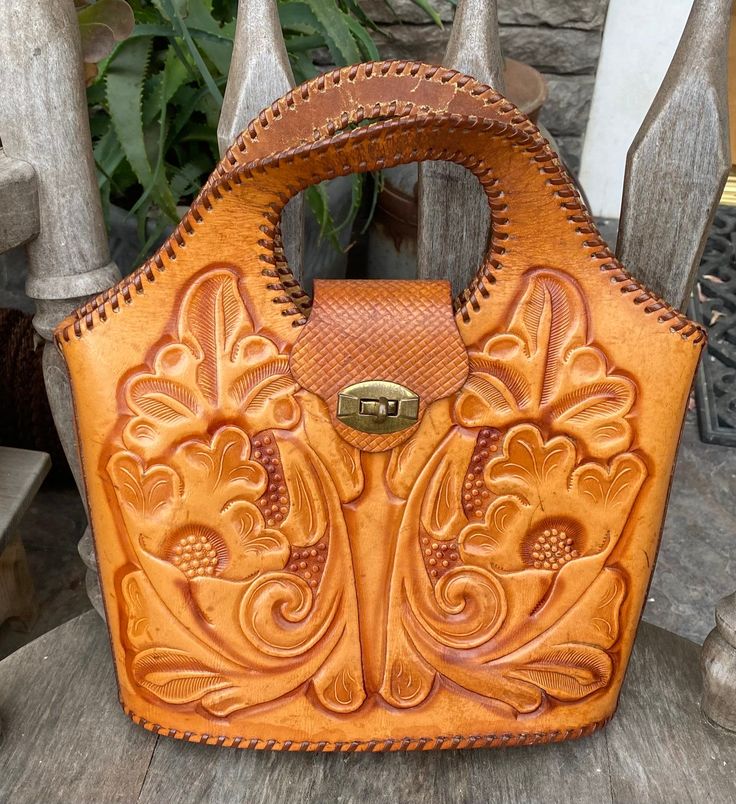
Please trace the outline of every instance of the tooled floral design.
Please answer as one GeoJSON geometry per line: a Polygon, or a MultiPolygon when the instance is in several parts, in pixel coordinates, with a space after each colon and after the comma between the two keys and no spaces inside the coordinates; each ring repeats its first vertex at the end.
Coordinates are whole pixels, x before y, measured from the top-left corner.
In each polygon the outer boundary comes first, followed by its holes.
{"type": "Polygon", "coordinates": [[[635,385],[628,377],[611,371],[604,352],[590,342],[588,318],[582,293],[573,280],[556,271],[538,270],[528,274],[520,297],[503,332],[489,337],[480,350],[470,352],[470,375],[456,402],[455,413],[458,423],[467,427],[492,427],[504,429],[524,421],[537,421],[548,433],[571,435],[591,457],[605,458],[627,449],[631,442],[631,426],[627,417],[634,403],[635,385]]]}
{"type": "Polygon", "coordinates": [[[156,464],[146,467],[142,459],[130,451],[118,451],[109,460],[108,473],[112,480],[129,534],[138,534],[138,544],[142,550],[174,566],[193,584],[212,576],[231,580],[246,580],[262,570],[283,568],[289,554],[289,545],[283,534],[266,526],[263,516],[255,504],[267,488],[267,476],[262,466],[250,458],[250,442],[238,428],[224,426],[210,440],[196,439],[185,442],[176,449],[167,464],[156,464]],[[190,503],[192,492],[196,488],[198,504],[195,513],[190,503]]]}
{"type": "Polygon", "coordinates": [[[544,442],[540,429],[532,425],[521,425],[509,431],[504,443],[504,453],[489,463],[484,474],[484,484],[494,497],[482,523],[469,523],[459,535],[460,552],[466,561],[483,565],[502,575],[536,572],[552,574],[575,570],[571,566],[576,560],[610,552],[615,546],[646,474],[644,462],[634,453],[619,455],[607,465],[591,462],[576,465],[575,444],[570,438],[561,435],[544,442]]]}
{"type": "Polygon", "coordinates": [[[480,349],[470,353],[470,377],[454,402],[453,419],[429,461],[404,468],[416,472],[400,531],[392,581],[383,696],[396,707],[416,706],[430,696],[440,680],[509,705],[519,712],[534,712],[545,700],[576,701],[607,686],[614,670],[609,651],[619,635],[619,611],[627,590],[626,574],[607,563],[622,536],[647,473],[645,461],[630,449],[633,438],[631,419],[636,387],[628,377],[611,370],[606,354],[593,343],[585,302],[575,282],[559,271],[533,270],[526,275],[521,293],[511,307],[503,332],[489,336],[480,349]]]}
{"type": "Polygon", "coordinates": [[[240,294],[236,275],[228,269],[215,269],[190,285],[181,303],[176,338],[163,343],[155,353],[152,368],[135,374],[124,384],[124,402],[131,415],[124,429],[123,439],[127,447],[148,459],[166,454],[167,450],[180,441],[182,431],[190,437],[202,437],[209,433],[213,422],[220,421],[239,427],[243,432],[253,434],[271,429],[292,430],[300,418],[300,408],[293,396],[298,388],[289,371],[288,355],[282,354],[272,340],[255,332],[249,314],[240,294]]]}
{"type": "Polygon", "coordinates": [[[122,382],[119,396],[130,411],[106,467],[138,568],[121,580],[133,679],[152,696],[171,703],[187,703],[219,716],[275,699],[310,681],[321,704],[334,711],[351,711],[364,699],[361,679],[345,671],[356,663],[357,639],[351,629],[355,613],[349,578],[331,567],[346,565],[347,541],[337,493],[320,459],[305,444],[296,384],[288,370],[288,358],[269,337],[256,331],[240,291],[237,271],[216,267],[190,282],[178,307],[176,337],[164,337],[149,365],[122,382]],[[307,552],[320,573],[292,569],[295,556],[307,552]],[[161,632],[142,625],[154,622],[165,624],[161,632]],[[166,645],[155,634],[165,633],[166,645]]]}

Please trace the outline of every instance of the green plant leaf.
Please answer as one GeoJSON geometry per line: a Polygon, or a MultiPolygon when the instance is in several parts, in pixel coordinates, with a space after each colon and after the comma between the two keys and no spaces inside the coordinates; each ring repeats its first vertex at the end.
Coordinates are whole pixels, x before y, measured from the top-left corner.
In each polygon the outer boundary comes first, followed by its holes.
{"type": "Polygon", "coordinates": [[[186,12],[184,0],[152,0],[156,7],[170,20],[176,31],[183,41],[198,70],[201,77],[214,99],[221,105],[223,100],[223,96],[193,39],[184,20],[186,12]]]}
{"type": "Polygon", "coordinates": [[[221,75],[227,75],[231,59],[235,29],[235,23],[233,22],[222,25],[213,17],[211,0],[191,0],[186,17],[186,26],[193,38],[197,39],[202,49],[221,75]]]}
{"type": "Polygon", "coordinates": [[[152,175],[146,152],[143,134],[142,107],[143,87],[150,57],[152,42],[151,37],[125,41],[118,49],[108,68],[106,77],[108,109],[112,123],[127,160],[137,176],[141,184],[145,186],[150,182],[152,175]]]}
{"type": "MultiPolygon", "coordinates": [[[[411,1],[428,15],[439,28],[444,28],[442,21],[439,14],[429,1],[430,0],[413,0],[411,1]]],[[[453,3],[453,0],[449,1],[453,3]]]]}
{"type": "Polygon", "coordinates": [[[309,7],[322,27],[331,54],[338,65],[347,65],[356,63],[360,61],[360,51],[351,33],[347,20],[348,16],[338,7],[334,0],[305,0],[304,4],[309,7]]]}
{"type": "Polygon", "coordinates": [[[176,219],[175,205],[169,189],[165,184],[158,185],[148,157],[142,114],[142,93],[150,57],[151,39],[129,39],[119,47],[107,70],[107,102],[112,124],[126,159],[143,188],[146,196],[150,194],[165,213],[176,219]]]}
{"type": "Polygon", "coordinates": [[[335,0],[288,0],[279,6],[279,17],[284,27],[303,33],[319,33],[323,35],[333,59],[337,65],[354,64],[360,61],[360,51],[350,31],[350,27],[347,22],[349,16],[339,8],[335,0]]]}
{"type": "Polygon", "coordinates": [[[124,158],[124,153],[116,132],[113,125],[108,124],[107,131],[96,141],[93,151],[98,171],[98,186],[102,187],[106,183],[111,186],[118,167],[124,158]]]}
{"type": "Polygon", "coordinates": [[[353,17],[346,15],[346,23],[352,35],[360,48],[363,59],[370,61],[379,60],[380,56],[375,43],[365,28],[353,17]]]}
{"type": "Polygon", "coordinates": [[[279,3],[278,10],[280,23],[283,29],[294,31],[298,33],[312,35],[318,35],[322,43],[324,42],[323,31],[322,27],[311,9],[306,2],[301,2],[298,0],[290,0],[279,3]]]}
{"type": "MultiPolygon", "coordinates": [[[[156,162],[151,182],[134,206],[131,211],[135,212],[141,204],[145,202],[149,196],[153,196],[155,189],[165,186],[164,161],[167,125],[168,127],[167,114],[168,105],[172,97],[185,81],[187,76],[187,70],[178,58],[175,51],[170,48],[166,54],[158,95],[159,105],[157,146],[156,162]]],[[[168,216],[176,222],[179,218],[178,213],[167,206],[164,210],[168,216]]],[[[175,207],[174,198],[169,187],[166,187],[172,203],[175,207]]]]}

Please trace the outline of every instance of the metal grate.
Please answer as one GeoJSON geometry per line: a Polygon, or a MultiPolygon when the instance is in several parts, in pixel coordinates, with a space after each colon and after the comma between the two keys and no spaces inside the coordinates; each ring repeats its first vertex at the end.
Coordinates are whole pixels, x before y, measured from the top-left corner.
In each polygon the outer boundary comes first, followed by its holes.
{"type": "Polygon", "coordinates": [[[706,326],[709,338],[708,346],[698,370],[695,386],[700,432],[704,442],[736,447],[736,208],[720,206],[709,236],[699,270],[699,276],[692,298],[692,317],[706,326]]]}

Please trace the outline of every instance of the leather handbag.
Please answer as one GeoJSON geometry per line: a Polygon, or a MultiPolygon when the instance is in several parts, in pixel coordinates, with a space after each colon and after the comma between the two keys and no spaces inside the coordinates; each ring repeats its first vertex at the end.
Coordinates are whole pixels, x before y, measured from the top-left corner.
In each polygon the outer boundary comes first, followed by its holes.
{"type": "Polygon", "coordinates": [[[237,139],[165,245],[136,272],[65,319],[55,335],[71,377],[83,472],[121,701],[130,718],[152,731],[188,741],[260,749],[360,751],[498,746],[564,740],[593,732],[614,712],[656,556],[679,435],[696,364],[706,339],[702,329],[632,279],[603,242],[568,175],[535,126],[500,94],[464,74],[423,64],[398,61],[357,65],[320,76],[272,103],[237,139]],[[336,176],[422,160],[450,160],[475,173],[487,196],[493,230],[488,252],[472,283],[454,302],[445,281],[319,281],[309,298],[286,265],[278,224],[285,203],[305,187],[336,176]]]}

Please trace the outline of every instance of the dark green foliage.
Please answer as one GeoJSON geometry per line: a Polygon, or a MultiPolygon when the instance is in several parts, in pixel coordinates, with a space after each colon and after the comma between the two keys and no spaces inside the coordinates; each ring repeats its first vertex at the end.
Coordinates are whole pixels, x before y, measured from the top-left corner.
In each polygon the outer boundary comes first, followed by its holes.
{"type": "MultiPolygon", "coordinates": [[[[137,218],[143,255],[167,227],[179,220],[178,206],[188,204],[218,159],[216,130],[232,52],[237,0],[128,0],[136,19],[132,35],[117,45],[111,55],[98,65],[98,75],[88,91],[91,123],[100,189],[106,211],[111,203],[130,210],[137,218]]],[[[368,30],[375,27],[354,0],[279,0],[279,13],[286,44],[297,83],[311,78],[318,72],[312,61],[315,51],[327,51],[336,66],[379,58],[368,30]]],[[[365,176],[354,178],[353,201],[348,219],[337,223],[331,219],[322,187],[314,187],[306,195],[324,236],[337,243],[336,232],[352,223],[361,203],[365,176]]],[[[431,8],[425,0],[414,0],[423,8],[431,8]]]]}

